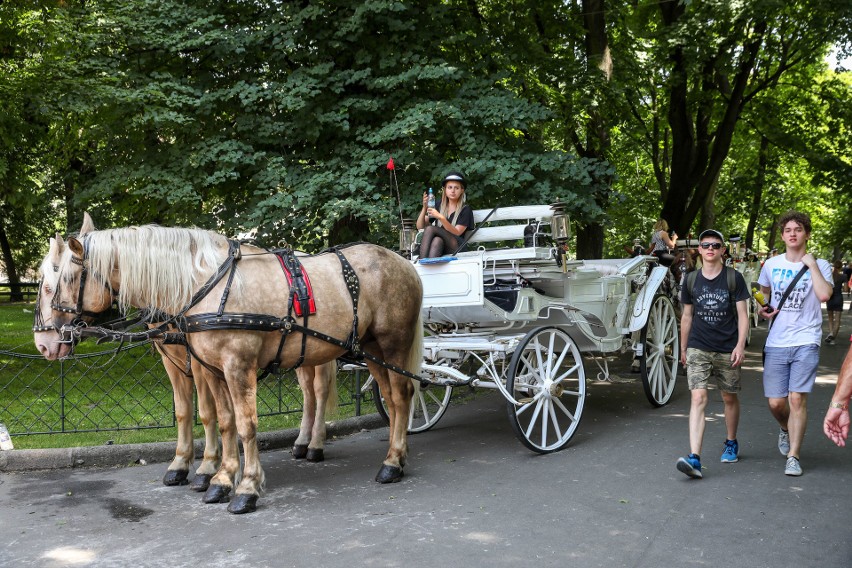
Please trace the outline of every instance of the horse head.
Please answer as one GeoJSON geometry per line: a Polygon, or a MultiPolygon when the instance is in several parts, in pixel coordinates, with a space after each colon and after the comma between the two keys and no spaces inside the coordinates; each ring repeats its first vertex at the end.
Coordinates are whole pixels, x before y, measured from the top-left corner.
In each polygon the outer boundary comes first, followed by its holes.
{"type": "Polygon", "coordinates": [[[40,271],[41,275],[33,328],[35,343],[39,351],[46,359],[51,360],[66,356],[71,352],[72,342],[63,336],[62,327],[71,324],[75,325],[90,323],[96,314],[109,309],[112,301],[111,290],[106,286],[85,286],[87,269],[84,265],[83,245],[78,239],[95,229],[90,216],[86,213],[78,238],[72,237],[65,241],[57,234],[55,238],[51,238],[49,252],[42,262],[40,271]]]}

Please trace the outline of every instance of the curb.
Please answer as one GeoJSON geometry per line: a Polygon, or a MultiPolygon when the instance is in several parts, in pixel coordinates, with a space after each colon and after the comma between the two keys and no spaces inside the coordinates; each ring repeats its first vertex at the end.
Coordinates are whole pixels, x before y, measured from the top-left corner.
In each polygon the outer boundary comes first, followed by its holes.
{"type": "MultiPolygon", "coordinates": [[[[0,472],[14,472],[89,467],[121,467],[156,463],[169,462],[174,458],[175,442],[147,443],[65,448],[0,451],[0,472]]],[[[327,423],[327,438],[340,437],[363,431],[388,426],[377,413],[327,423]]],[[[298,436],[298,428],[258,433],[258,446],[261,451],[290,448],[298,436]]],[[[198,438],[195,442],[195,451],[197,456],[202,456],[204,440],[198,438]]]]}

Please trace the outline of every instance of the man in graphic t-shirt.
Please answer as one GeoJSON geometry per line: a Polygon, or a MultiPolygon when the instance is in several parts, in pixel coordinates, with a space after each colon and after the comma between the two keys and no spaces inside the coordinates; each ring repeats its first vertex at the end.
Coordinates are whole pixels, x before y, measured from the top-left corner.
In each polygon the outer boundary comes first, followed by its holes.
{"type": "Polygon", "coordinates": [[[705,230],[699,236],[699,251],[703,266],[688,276],[686,285],[681,289],[681,300],[683,307],[681,322],[681,361],[686,366],[691,398],[689,421],[690,454],[677,460],[677,469],[692,478],[703,478],[700,456],[704,433],[709,379],[713,377],[724,401],[727,436],[720,462],[731,463],[738,461],[737,431],[740,411],[738,395],[741,389],[740,375],[749,323],[746,303],[750,295],[743,276],[732,268],[724,266],[723,259],[726,250],[722,234],[714,230],[705,230]]]}
{"type": "Polygon", "coordinates": [[[766,339],[763,384],[770,411],[780,426],[778,449],[786,457],[785,474],[793,476],[803,475],[799,458],[807,420],[807,396],[811,391],[815,382],[822,332],[822,319],[821,304],[832,295],[831,266],[826,260],[816,258],[806,250],[811,231],[811,224],[808,214],[789,210],[779,221],[786,252],[769,259],[765,262],[758,280],[764,295],[769,298],[769,307],[759,309],[759,314],[770,321],[770,331],[766,339]],[[805,265],[808,269],[787,296],[780,312],[776,309],[782,297],[796,276],[805,265]]]}

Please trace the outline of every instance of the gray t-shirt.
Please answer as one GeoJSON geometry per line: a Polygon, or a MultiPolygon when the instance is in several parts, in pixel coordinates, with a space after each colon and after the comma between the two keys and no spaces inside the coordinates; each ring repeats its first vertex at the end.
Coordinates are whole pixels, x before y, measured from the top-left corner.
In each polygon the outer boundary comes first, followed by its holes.
{"type": "MultiPolygon", "coordinates": [[[[730,302],[726,271],[735,269],[726,266],[714,279],[706,279],[699,268],[691,295],[686,284],[681,290],[681,303],[693,305],[693,319],[686,347],[707,351],[725,353],[732,352],[736,346],[738,338],[738,320],[736,306],[730,302]]],[[[744,279],[740,273],[735,271],[735,301],[748,300],[749,292],[744,279]]]]}

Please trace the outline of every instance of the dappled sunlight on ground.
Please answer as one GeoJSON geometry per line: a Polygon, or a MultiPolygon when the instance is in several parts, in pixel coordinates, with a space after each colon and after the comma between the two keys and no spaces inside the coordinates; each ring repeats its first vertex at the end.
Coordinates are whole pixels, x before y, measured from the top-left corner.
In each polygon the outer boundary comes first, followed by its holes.
{"type": "Polygon", "coordinates": [[[59,566],[75,566],[89,564],[96,559],[96,554],[93,550],[71,547],[60,547],[45,552],[42,556],[43,559],[52,561],[52,565],[59,566]]]}

